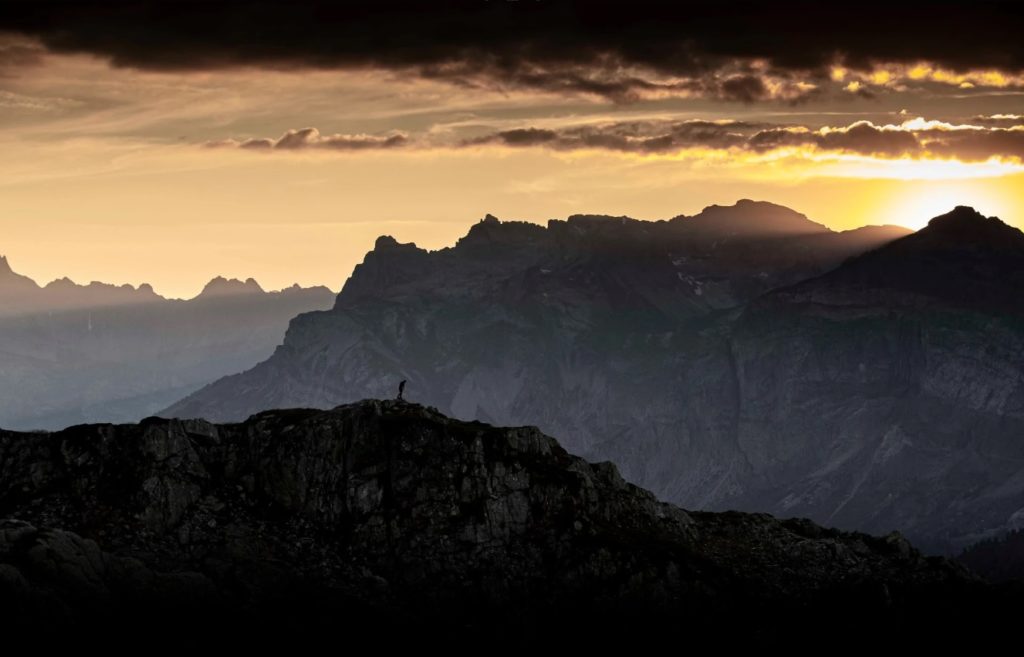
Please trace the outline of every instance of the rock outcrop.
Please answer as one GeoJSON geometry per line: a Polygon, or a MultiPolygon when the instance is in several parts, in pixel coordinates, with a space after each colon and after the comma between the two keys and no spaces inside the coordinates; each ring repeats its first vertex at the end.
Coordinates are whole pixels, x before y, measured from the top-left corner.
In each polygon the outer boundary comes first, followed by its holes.
{"type": "Polygon", "coordinates": [[[0,518],[0,583],[0,609],[21,628],[50,628],[50,636],[107,641],[158,631],[165,648],[201,641],[209,648],[207,633],[233,645],[279,641],[290,646],[343,631],[345,645],[500,640],[502,648],[539,641],[564,641],[569,645],[658,644],[684,631],[688,645],[791,641],[792,631],[813,639],[856,629],[856,638],[922,640],[915,632],[955,617],[963,637],[987,629],[981,613],[1000,603],[991,589],[952,561],[922,555],[897,534],[881,538],[826,529],[804,520],[780,521],[765,515],[689,513],[623,480],[612,463],[586,463],[533,427],[501,428],[452,420],[429,408],[403,402],[370,400],[325,411],[289,410],[264,412],[238,425],[150,418],[137,425],[84,425],[53,433],[0,433],[0,518]]]}

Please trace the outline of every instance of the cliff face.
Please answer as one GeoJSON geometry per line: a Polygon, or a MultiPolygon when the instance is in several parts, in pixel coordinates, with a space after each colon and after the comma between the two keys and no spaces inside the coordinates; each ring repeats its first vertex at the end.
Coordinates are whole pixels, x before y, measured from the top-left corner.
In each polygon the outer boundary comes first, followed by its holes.
{"type": "Polygon", "coordinates": [[[0,607],[19,623],[62,627],[77,637],[109,637],[110,627],[127,624],[142,633],[180,621],[225,634],[266,621],[298,642],[326,622],[333,633],[344,612],[347,641],[397,642],[402,636],[374,634],[381,627],[419,628],[409,643],[430,636],[508,636],[514,643],[548,636],[575,637],[574,620],[610,623],[602,634],[576,637],[581,643],[628,637],[640,627],[651,629],[685,625],[693,640],[714,638],[711,628],[740,627],[734,638],[778,640],[794,627],[815,635],[871,622],[859,630],[875,639],[890,633],[910,637],[914,629],[951,613],[972,618],[969,605],[993,603],[992,592],[951,561],[923,557],[898,535],[880,538],[825,529],[804,520],[778,521],[765,515],[687,513],[622,480],[613,464],[579,460],[534,427],[500,428],[451,420],[428,408],[401,402],[364,401],[327,411],[268,411],[239,424],[149,419],[138,425],[82,425],[56,433],[0,433],[0,518],[0,586],[0,607]]]}

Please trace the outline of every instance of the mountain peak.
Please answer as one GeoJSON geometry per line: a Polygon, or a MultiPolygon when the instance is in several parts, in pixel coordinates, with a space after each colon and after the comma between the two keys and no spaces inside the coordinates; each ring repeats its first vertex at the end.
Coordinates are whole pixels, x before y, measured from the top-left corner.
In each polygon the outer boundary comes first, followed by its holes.
{"type": "Polygon", "coordinates": [[[987,217],[969,206],[958,206],[951,211],[930,220],[928,225],[907,238],[893,243],[894,249],[940,250],[947,252],[963,252],[975,250],[980,248],[993,254],[1015,254],[1014,257],[1024,257],[1024,232],[1005,223],[995,216],[987,217]]]}
{"type": "Polygon", "coordinates": [[[1020,230],[1006,224],[997,217],[987,217],[971,207],[960,205],[947,213],[933,218],[920,233],[925,235],[940,236],[956,244],[984,242],[1002,246],[1018,243],[1024,245],[1024,234],[1020,230]]]}
{"type": "Polygon", "coordinates": [[[220,296],[226,296],[242,294],[255,294],[264,292],[261,286],[251,277],[243,281],[234,278],[230,279],[221,276],[217,276],[206,285],[198,297],[206,298],[220,296]]]}
{"type": "Polygon", "coordinates": [[[996,217],[986,217],[969,206],[958,206],[951,211],[931,219],[926,227],[848,261],[831,273],[798,285],[803,290],[843,288],[846,292],[835,298],[856,299],[857,304],[865,304],[864,298],[875,299],[869,303],[878,303],[894,290],[960,307],[990,313],[1019,315],[1021,311],[1017,291],[1024,282],[1024,232],[1006,224],[996,217]]]}
{"type": "Polygon", "coordinates": [[[7,259],[5,255],[0,255],[0,274],[13,273],[11,269],[7,259]]]}
{"type": "Polygon", "coordinates": [[[985,221],[986,217],[971,206],[957,205],[953,210],[945,214],[935,217],[929,221],[929,225],[939,225],[954,222],[960,223],[969,222],[978,222],[985,221]]]}
{"type": "Polygon", "coordinates": [[[726,231],[733,235],[754,236],[779,235],[794,235],[832,232],[823,225],[812,221],[803,214],[784,206],[765,201],[756,201],[749,199],[741,199],[731,206],[714,205],[706,206],[698,215],[691,216],[679,215],[671,221],[679,223],[680,227],[701,232],[712,231],[719,233],[726,231]]]}

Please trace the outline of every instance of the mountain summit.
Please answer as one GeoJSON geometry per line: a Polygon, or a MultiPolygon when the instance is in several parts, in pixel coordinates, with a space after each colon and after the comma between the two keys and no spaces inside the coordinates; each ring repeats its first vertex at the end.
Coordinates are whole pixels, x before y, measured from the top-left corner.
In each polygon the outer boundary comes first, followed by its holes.
{"type": "Polygon", "coordinates": [[[1024,314],[1020,293],[1024,286],[1024,233],[994,217],[986,217],[968,206],[958,206],[951,212],[935,217],[921,230],[853,259],[821,279],[808,281],[795,287],[795,294],[810,294],[826,304],[844,297],[855,303],[871,303],[881,294],[902,293],[907,304],[942,303],[983,312],[1024,314]]]}
{"type": "Polygon", "coordinates": [[[253,278],[249,278],[244,281],[233,278],[229,279],[221,276],[217,276],[206,284],[200,293],[198,298],[205,298],[251,294],[258,294],[265,293],[263,289],[253,278]]]}
{"type": "Polygon", "coordinates": [[[968,242],[984,241],[991,244],[995,244],[998,238],[1006,239],[1018,249],[1024,246],[1024,234],[1018,229],[1006,225],[997,217],[986,217],[970,206],[957,206],[950,212],[936,217],[930,220],[923,234],[940,233],[951,238],[955,236],[968,242]]]}
{"type": "Polygon", "coordinates": [[[731,236],[741,235],[750,236],[789,236],[817,234],[832,232],[825,226],[810,220],[804,215],[784,206],[768,202],[741,199],[732,206],[711,205],[705,208],[698,214],[690,217],[683,215],[674,218],[672,222],[679,223],[681,228],[690,229],[696,231],[723,234],[731,236]]]}

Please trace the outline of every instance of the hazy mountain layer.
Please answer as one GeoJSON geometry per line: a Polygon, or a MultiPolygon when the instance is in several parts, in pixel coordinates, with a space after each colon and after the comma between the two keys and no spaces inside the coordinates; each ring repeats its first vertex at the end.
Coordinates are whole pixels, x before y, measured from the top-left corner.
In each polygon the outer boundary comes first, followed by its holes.
{"type": "Polygon", "coordinates": [[[328,307],[334,296],[328,288],[292,288],[267,294],[251,279],[245,282],[216,278],[198,296],[189,300],[168,300],[155,294],[149,286],[77,285],[63,278],[44,287],[9,270],[5,259],[0,262],[0,427],[25,429],[58,428],[86,421],[136,421],[218,377],[245,369],[267,357],[281,340],[289,320],[301,312],[328,307]]]}
{"type": "Polygon", "coordinates": [[[51,641],[131,647],[160,636],[159,650],[252,643],[252,647],[315,645],[328,637],[352,645],[420,644],[438,638],[461,645],[500,641],[500,651],[523,644],[656,646],[685,630],[687,645],[790,644],[796,634],[806,640],[922,643],[990,639],[1010,629],[987,615],[1008,603],[963,568],[941,558],[924,558],[896,533],[883,538],[838,532],[801,520],[779,521],[765,515],[689,513],[625,482],[611,463],[591,464],[571,455],[535,428],[503,428],[451,420],[430,409],[402,402],[363,401],[326,412],[307,410],[270,411],[235,425],[150,418],[138,425],[80,426],[56,433],[0,433],[0,519],[0,576],[0,610],[21,636],[37,640],[32,628],[46,628],[51,641]]]}

